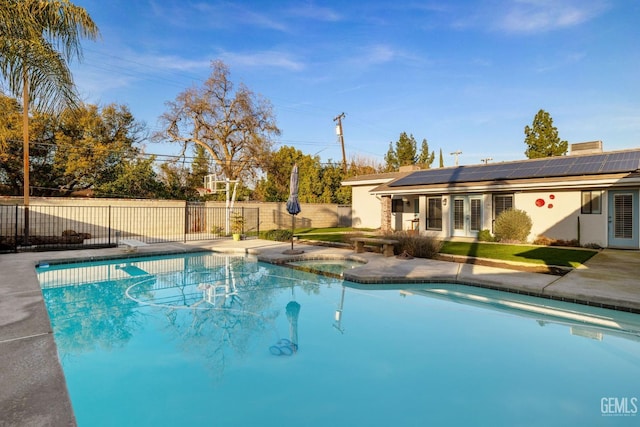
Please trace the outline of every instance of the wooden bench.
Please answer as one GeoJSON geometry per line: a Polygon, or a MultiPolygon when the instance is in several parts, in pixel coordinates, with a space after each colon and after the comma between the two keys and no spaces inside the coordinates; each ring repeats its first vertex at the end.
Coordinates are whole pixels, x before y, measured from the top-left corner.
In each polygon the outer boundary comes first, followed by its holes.
{"type": "Polygon", "coordinates": [[[370,245],[382,245],[382,253],[385,257],[389,257],[394,255],[394,245],[399,243],[397,240],[388,239],[380,238],[375,238],[357,237],[351,239],[355,246],[355,253],[361,253],[365,251],[364,248],[365,244],[370,245]]]}
{"type": "Polygon", "coordinates": [[[143,246],[147,246],[148,244],[139,240],[135,239],[119,239],[119,244],[127,247],[127,252],[133,252],[137,251],[137,248],[143,246]]]}

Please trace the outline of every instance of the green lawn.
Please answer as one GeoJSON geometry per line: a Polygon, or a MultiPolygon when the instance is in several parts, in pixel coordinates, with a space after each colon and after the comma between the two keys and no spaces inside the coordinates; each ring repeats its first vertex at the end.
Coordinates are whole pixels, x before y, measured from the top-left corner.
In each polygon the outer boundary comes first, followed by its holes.
{"type": "Polygon", "coordinates": [[[316,235],[320,234],[324,235],[328,234],[343,233],[360,232],[364,233],[369,232],[373,232],[373,229],[357,229],[350,227],[336,227],[332,228],[295,228],[295,235],[316,235]]]}
{"type": "Polygon", "coordinates": [[[312,228],[296,229],[294,234],[301,239],[312,240],[335,243],[348,243],[350,238],[355,232],[359,235],[368,235],[375,236],[374,230],[370,229],[356,229],[348,227],[342,228],[312,228]]]}
{"type": "Polygon", "coordinates": [[[439,253],[454,255],[459,255],[493,259],[498,260],[524,262],[534,264],[550,265],[576,268],[581,265],[597,253],[597,251],[577,248],[564,248],[547,246],[517,245],[471,242],[453,242],[449,241],[444,243],[439,253]]]}
{"type": "MultiPolygon", "coordinates": [[[[539,265],[548,265],[577,268],[598,252],[592,250],[577,248],[565,248],[546,246],[520,245],[473,242],[444,242],[440,253],[444,254],[468,256],[504,261],[512,261],[529,263],[539,265]]],[[[350,234],[355,232],[361,235],[374,235],[373,230],[367,229],[339,228],[303,228],[295,230],[295,235],[302,239],[315,240],[327,242],[349,242],[350,234]]]]}

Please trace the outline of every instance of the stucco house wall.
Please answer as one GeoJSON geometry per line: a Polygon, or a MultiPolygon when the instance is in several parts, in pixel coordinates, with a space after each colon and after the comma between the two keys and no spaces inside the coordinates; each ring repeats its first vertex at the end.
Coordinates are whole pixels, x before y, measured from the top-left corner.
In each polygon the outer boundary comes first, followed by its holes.
{"type": "Polygon", "coordinates": [[[375,229],[380,227],[382,215],[381,204],[380,199],[370,194],[369,191],[377,185],[364,185],[362,186],[352,186],[352,227],[359,228],[371,228],[375,229]]]}
{"type": "Polygon", "coordinates": [[[568,240],[577,239],[578,235],[577,228],[577,221],[576,208],[579,213],[580,205],[580,192],[552,191],[540,192],[516,193],[514,196],[514,208],[523,210],[528,213],[532,221],[532,228],[528,240],[532,241],[537,237],[542,235],[559,239],[568,240]]]}

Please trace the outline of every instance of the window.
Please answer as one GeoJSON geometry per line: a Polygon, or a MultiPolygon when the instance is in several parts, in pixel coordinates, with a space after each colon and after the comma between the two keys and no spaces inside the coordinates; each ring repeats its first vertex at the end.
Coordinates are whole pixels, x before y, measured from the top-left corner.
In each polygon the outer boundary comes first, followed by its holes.
{"type": "Polygon", "coordinates": [[[601,191],[582,191],[582,203],[581,214],[601,214],[601,191]]]}
{"type": "Polygon", "coordinates": [[[442,229],[442,201],[441,197],[427,198],[427,229],[440,230],[442,229]]]}
{"type": "Polygon", "coordinates": [[[494,206],[493,219],[497,218],[500,214],[505,211],[513,208],[513,194],[506,194],[504,195],[494,195],[494,206]]]}
{"type": "Polygon", "coordinates": [[[471,217],[470,220],[470,229],[473,231],[479,231],[481,226],[482,218],[481,219],[482,209],[482,199],[474,199],[476,198],[470,200],[471,217]]]}
{"type": "Polygon", "coordinates": [[[400,213],[404,212],[404,203],[402,199],[392,199],[392,213],[400,213]]]}
{"type": "Polygon", "coordinates": [[[454,199],[453,204],[453,212],[454,216],[453,220],[454,230],[464,230],[464,199],[454,199]]]}
{"type": "Polygon", "coordinates": [[[617,239],[629,239],[633,238],[633,198],[632,194],[615,194],[613,199],[614,217],[614,237],[617,239]]]}

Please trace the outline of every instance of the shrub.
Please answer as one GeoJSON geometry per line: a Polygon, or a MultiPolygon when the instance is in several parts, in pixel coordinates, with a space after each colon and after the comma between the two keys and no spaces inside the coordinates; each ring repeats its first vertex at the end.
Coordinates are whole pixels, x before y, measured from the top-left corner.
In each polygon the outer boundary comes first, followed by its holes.
{"type": "Polygon", "coordinates": [[[602,249],[602,245],[601,247],[598,243],[587,243],[583,246],[586,248],[593,249],[602,249]]]}
{"type": "Polygon", "coordinates": [[[539,235],[532,243],[536,245],[551,246],[553,242],[553,240],[543,235],[539,235]]]}
{"type": "Polygon", "coordinates": [[[519,243],[526,242],[527,238],[531,231],[532,225],[531,219],[525,211],[516,209],[511,209],[504,211],[495,219],[494,230],[496,240],[500,242],[511,243],[519,243]]]}
{"type": "Polygon", "coordinates": [[[443,243],[433,237],[411,234],[405,231],[397,232],[390,236],[389,237],[400,242],[395,247],[397,253],[402,253],[406,251],[409,255],[419,258],[434,258],[439,252],[443,243]]]}
{"type": "Polygon", "coordinates": [[[552,243],[552,246],[576,247],[579,247],[580,245],[577,239],[574,239],[568,240],[559,239],[552,243]]]}
{"type": "Polygon", "coordinates": [[[488,229],[484,229],[479,231],[478,236],[478,241],[485,242],[494,242],[495,238],[488,229]]]}
{"type": "Polygon", "coordinates": [[[291,230],[285,229],[280,229],[278,230],[270,230],[265,233],[264,238],[268,240],[281,241],[287,241],[291,240],[293,234],[291,230]]]}
{"type": "Polygon", "coordinates": [[[240,213],[236,212],[234,212],[231,218],[231,230],[233,234],[240,234],[244,231],[244,227],[245,219],[240,213]]]}
{"type": "Polygon", "coordinates": [[[550,238],[543,235],[540,235],[532,242],[537,245],[553,246],[576,247],[580,247],[579,243],[577,239],[567,240],[550,238]]]}

